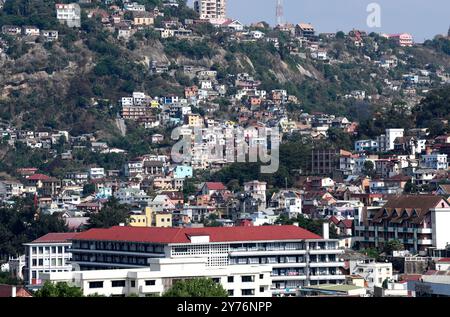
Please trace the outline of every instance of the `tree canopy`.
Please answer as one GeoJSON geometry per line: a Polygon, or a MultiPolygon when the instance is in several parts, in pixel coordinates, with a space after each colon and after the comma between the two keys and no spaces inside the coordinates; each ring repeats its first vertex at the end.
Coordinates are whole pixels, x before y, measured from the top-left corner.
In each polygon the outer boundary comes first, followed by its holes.
{"type": "Polygon", "coordinates": [[[112,197],[105,205],[100,212],[92,214],[90,217],[88,228],[108,228],[119,225],[122,223],[127,223],[129,218],[130,207],[128,205],[124,205],[120,204],[118,200],[112,197]]]}
{"type": "Polygon", "coordinates": [[[163,295],[163,297],[227,297],[228,295],[227,291],[223,287],[220,283],[215,283],[212,279],[200,278],[191,279],[180,281],[175,282],[171,288],[166,291],[163,295]]]}
{"type": "Polygon", "coordinates": [[[35,292],[35,297],[83,297],[83,293],[81,288],[75,286],[71,286],[65,282],[59,282],[55,284],[48,281],[46,281],[42,287],[42,288],[35,292]]]}

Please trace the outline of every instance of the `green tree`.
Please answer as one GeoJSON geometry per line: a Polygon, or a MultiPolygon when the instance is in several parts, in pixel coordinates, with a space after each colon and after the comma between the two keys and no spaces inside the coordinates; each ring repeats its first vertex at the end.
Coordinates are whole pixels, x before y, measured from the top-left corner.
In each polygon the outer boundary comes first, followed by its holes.
{"type": "Polygon", "coordinates": [[[385,245],[383,250],[388,254],[392,254],[393,251],[401,251],[405,249],[403,244],[398,240],[389,240],[385,245]]]}
{"type": "Polygon", "coordinates": [[[55,284],[48,281],[46,281],[42,287],[42,288],[35,292],[35,297],[83,297],[83,293],[81,288],[75,286],[71,286],[65,282],[59,282],[55,284]]]}
{"type": "Polygon", "coordinates": [[[220,283],[215,283],[212,279],[200,278],[191,279],[180,281],[175,282],[173,286],[163,294],[163,297],[228,297],[227,291],[223,287],[220,283]]]}
{"type": "Polygon", "coordinates": [[[86,196],[90,195],[94,193],[95,193],[95,185],[90,183],[89,184],[85,184],[83,187],[83,195],[86,196]]]}
{"type": "Polygon", "coordinates": [[[115,226],[117,226],[122,223],[128,223],[129,218],[130,206],[120,204],[118,200],[112,197],[99,212],[91,215],[89,221],[88,228],[109,228],[115,226]]]}
{"type": "Polygon", "coordinates": [[[376,174],[374,162],[368,160],[364,162],[363,168],[363,172],[365,175],[371,177],[372,179],[375,175],[376,174]]]}

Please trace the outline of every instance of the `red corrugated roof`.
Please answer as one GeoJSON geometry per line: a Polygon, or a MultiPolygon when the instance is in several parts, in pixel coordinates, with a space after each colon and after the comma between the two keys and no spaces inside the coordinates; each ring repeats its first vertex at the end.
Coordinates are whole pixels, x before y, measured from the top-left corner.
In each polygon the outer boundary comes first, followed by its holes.
{"type": "Polygon", "coordinates": [[[320,236],[301,228],[294,226],[271,226],[249,227],[224,227],[202,228],[151,228],[123,227],[119,226],[106,229],[92,229],[81,233],[76,236],[74,240],[95,240],[118,241],[127,241],[168,244],[175,243],[190,243],[189,236],[209,235],[211,242],[261,241],[294,240],[317,239],[321,239],[320,236]]]}
{"type": "Polygon", "coordinates": [[[353,220],[347,219],[343,220],[342,221],[342,222],[346,228],[352,228],[353,224],[353,220]]]}
{"type": "Polygon", "coordinates": [[[445,263],[450,263],[450,258],[443,258],[439,260],[438,261],[438,262],[445,263]]]}
{"type": "Polygon", "coordinates": [[[219,182],[207,182],[206,185],[209,191],[210,190],[225,190],[227,189],[223,183],[219,182]]]}
{"type": "Polygon", "coordinates": [[[46,175],[42,174],[35,174],[28,177],[28,180],[46,180],[50,179],[50,177],[46,175]]]}
{"type": "Polygon", "coordinates": [[[74,237],[80,233],[76,233],[73,232],[69,233],[49,233],[31,242],[34,243],[62,243],[74,238],[74,237]]]}

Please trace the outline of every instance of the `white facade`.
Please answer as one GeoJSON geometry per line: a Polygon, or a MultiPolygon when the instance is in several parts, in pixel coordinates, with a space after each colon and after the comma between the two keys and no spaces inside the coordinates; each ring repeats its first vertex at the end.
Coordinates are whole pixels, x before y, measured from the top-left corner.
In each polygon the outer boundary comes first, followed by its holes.
{"type": "Polygon", "coordinates": [[[100,179],[104,177],[105,177],[105,173],[104,168],[90,168],[89,174],[91,179],[100,179]]]}
{"type": "Polygon", "coordinates": [[[448,230],[448,225],[450,222],[450,208],[437,208],[432,211],[431,215],[432,225],[432,245],[438,249],[446,249],[450,244],[450,230],[448,230]]]}
{"type": "Polygon", "coordinates": [[[199,0],[194,2],[194,8],[200,16],[200,19],[226,19],[226,0],[199,0]]]}
{"type": "Polygon", "coordinates": [[[161,295],[171,287],[176,280],[203,277],[212,279],[216,282],[221,284],[231,297],[271,297],[271,280],[270,276],[271,270],[271,265],[249,265],[214,268],[208,267],[204,258],[185,258],[183,259],[150,259],[150,268],[138,269],[104,270],[90,271],[77,271],[61,273],[54,273],[44,274],[43,278],[52,282],[66,282],[82,288],[84,295],[126,296],[132,294],[137,294],[141,297],[148,295],[161,295]]]}
{"type": "Polygon", "coordinates": [[[81,11],[80,6],[76,3],[73,3],[69,4],[56,4],[56,12],[57,18],[60,22],[65,24],[70,27],[80,27],[81,25],[81,11]]]}
{"type": "Polygon", "coordinates": [[[397,138],[400,138],[404,136],[404,129],[386,129],[386,131],[385,138],[380,138],[386,142],[379,142],[380,151],[387,151],[394,150],[395,147],[394,142],[397,138]]]}
{"type": "Polygon", "coordinates": [[[207,260],[206,266],[219,269],[225,268],[232,270],[250,265],[259,266],[271,265],[272,269],[270,289],[273,295],[288,294],[295,295],[298,289],[304,286],[316,285],[326,283],[342,284],[346,277],[339,270],[343,265],[338,256],[345,251],[338,248],[338,240],[330,240],[326,236],[313,238],[311,234],[306,234],[312,239],[306,239],[297,234],[302,231],[294,226],[264,226],[260,227],[208,228],[193,229],[151,228],[140,228],[118,227],[98,231],[101,237],[96,238],[96,231],[81,233],[73,240],[71,251],[73,255],[73,266],[78,270],[130,269],[147,267],[149,259],[157,258],[176,259],[182,261],[200,257],[207,260]],[[152,237],[152,242],[136,242],[136,237],[131,241],[127,241],[128,234],[141,232],[143,239],[148,241],[145,236],[152,237]],[[165,241],[176,232],[176,240],[170,243],[160,241],[165,241]],[[290,239],[278,239],[280,235],[291,235],[290,239]],[[261,236],[257,239],[253,238],[255,233],[261,236]],[[224,235],[230,235],[223,242],[224,235]],[[120,232],[124,233],[120,237],[116,234],[120,232]],[[266,238],[261,237],[263,231],[266,238]],[[215,234],[220,231],[220,237],[215,234]],[[242,240],[235,238],[242,237],[242,240]],[[82,237],[87,235],[87,239],[82,237]],[[244,237],[249,234],[249,238],[244,237]]]}
{"type": "Polygon", "coordinates": [[[448,168],[448,160],[447,162],[448,157],[447,154],[442,154],[435,153],[427,155],[422,155],[420,163],[421,168],[431,169],[438,170],[447,170],[448,168]]]}
{"type": "Polygon", "coordinates": [[[379,146],[377,141],[371,140],[360,140],[355,142],[355,151],[360,152],[368,150],[374,150],[378,149],[379,146]]]}
{"type": "Polygon", "coordinates": [[[250,193],[253,198],[258,200],[259,198],[260,202],[260,206],[259,204],[260,209],[265,209],[266,207],[266,189],[267,183],[265,182],[254,181],[250,182],[244,183],[244,190],[246,193],[250,193]]]}
{"type": "Polygon", "coordinates": [[[368,284],[368,288],[372,289],[376,286],[381,287],[383,283],[386,279],[391,280],[393,271],[392,267],[392,263],[383,263],[358,261],[350,261],[350,273],[359,275],[363,277],[368,284]]]}
{"type": "Polygon", "coordinates": [[[37,243],[33,243],[23,244],[27,247],[26,254],[26,264],[24,280],[27,285],[37,285],[41,284],[42,274],[44,273],[57,272],[68,272],[72,270],[72,266],[69,262],[71,258],[71,254],[69,250],[72,242],[59,242],[37,243]]]}

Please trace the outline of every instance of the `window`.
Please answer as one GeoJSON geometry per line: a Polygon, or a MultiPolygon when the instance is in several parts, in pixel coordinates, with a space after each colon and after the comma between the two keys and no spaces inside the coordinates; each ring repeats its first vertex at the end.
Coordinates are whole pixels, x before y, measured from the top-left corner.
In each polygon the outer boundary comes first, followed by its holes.
{"type": "Polygon", "coordinates": [[[259,274],[259,279],[264,279],[264,274],[259,274]]]}
{"type": "Polygon", "coordinates": [[[43,266],[43,259],[39,259],[38,261],[38,265],[41,266],[43,266]]]}
{"type": "Polygon", "coordinates": [[[136,287],[135,284],[136,284],[134,280],[133,279],[130,283],[130,285],[132,288],[136,287]]]}
{"type": "Polygon", "coordinates": [[[245,296],[251,296],[255,294],[255,290],[253,289],[242,289],[242,295],[245,296]]]}
{"type": "Polygon", "coordinates": [[[156,281],[154,280],[146,280],[145,283],[146,286],[154,286],[156,283],[156,281]]]}
{"type": "Polygon", "coordinates": [[[264,291],[264,287],[261,286],[259,289],[260,293],[263,293],[264,291]]]}
{"type": "Polygon", "coordinates": [[[234,290],[228,290],[228,295],[230,296],[234,296],[234,290]]]}
{"type": "Polygon", "coordinates": [[[254,276],[242,276],[242,282],[254,282],[254,276]]]}
{"type": "Polygon", "coordinates": [[[124,280],[115,280],[117,281],[112,281],[112,287],[125,287],[126,285],[126,281],[124,280]]]}
{"type": "Polygon", "coordinates": [[[38,260],[34,259],[32,261],[32,266],[36,266],[37,265],[37,261],[38,260]]]}
{"type": "Polygon", "coordinates": [[[228,283],[233,283],[234,281],[234,277],[233,276],[229,276],[227,279],[228,283]]]}
{"type": "Polygon", "coordinates": [[[89,287],[90,289],[99,288],[103,288],[103,282],[101,281],[97,281],[93,282],[89,282],[89,287]]]}

